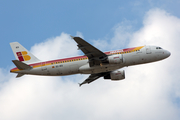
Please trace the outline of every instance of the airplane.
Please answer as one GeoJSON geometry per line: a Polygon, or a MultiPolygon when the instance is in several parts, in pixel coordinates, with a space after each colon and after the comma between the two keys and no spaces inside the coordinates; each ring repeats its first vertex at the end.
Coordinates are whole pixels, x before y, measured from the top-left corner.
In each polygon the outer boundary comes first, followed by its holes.
{"type": "Polygon", "coordinates": [[[158,46],[152,46],[148,45],[117,50],[107,52],[103,52],[90,44],[81,38],[79,37],[75,37],[71,36],[74,41],[77,42],[78,50],[81,50],[84,54],[83,56],[79,56],[68,58],[54,60],[46,61],[42,61],[37,58],[32,54],[18,42],[14,42],[10,43],[10,45],[15,56],[16,60],[12,60],[12,62],[17,66],[9,71],[12,73],[17,73],[17,78],[22,76],[26,74],[32,75],[53,76],[60,76],[76,74],[90,74],[90,76],[85,80],[81,83],[78,85],[80,86],[84,84],[89,83],[88,84],[96,80],[101,77],[104,77],[104,79],[111,79],[112,81],[116,81],[125,79],[125,71],[123,70],[119,70],[120,68],[136,65],[148,63],[157,61],[162,60],[170,56],[171,54],[170,52],[158,46]]]}

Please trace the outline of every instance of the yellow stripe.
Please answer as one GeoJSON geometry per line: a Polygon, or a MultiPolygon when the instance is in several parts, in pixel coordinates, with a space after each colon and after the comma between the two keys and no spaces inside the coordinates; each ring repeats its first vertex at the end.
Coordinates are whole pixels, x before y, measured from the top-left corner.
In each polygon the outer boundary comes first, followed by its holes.
{"type": "Polygon", "coordinates": [[[133,51],[140,50],[140,49],[144,47],[145,46],[139,46],[141,47],[137,47],[134,49],[130,51],[133,51]]]}
{"type": "MultiPolygon", "coordinates": [[[[49,63],[42,65],[41,64],[39,65],[33,66],[33,68],[37,68],[43,66],[47,66],[55,64],[64,63],[71,62],[84,60],[88,59],[87,56],[86,58],[82,58],[70,60],[62,61],[49,63]]],[[[141,47],[136,47],[136,48],[130,51],[122,52],[116,53],[112,53],[115,54],[122,54],[132,52],[139,50],[145,46],[139,46],[141,47]]],[[[14,69],[16,70],[11,70],[11,72],[21,71],[18,69],[14,69]]]]}

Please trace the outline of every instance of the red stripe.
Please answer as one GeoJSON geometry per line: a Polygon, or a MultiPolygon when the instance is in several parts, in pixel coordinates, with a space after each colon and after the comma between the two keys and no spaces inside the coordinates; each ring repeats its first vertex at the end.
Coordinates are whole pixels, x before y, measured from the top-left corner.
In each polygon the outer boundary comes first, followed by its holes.
{"type": "MultiPolygon", "coordinates": [[[[87,56],[76,56],[78,57],[74,57],[68,58],[60,59],[49,61],[44,61],[43,63],[46,62],[47,64],[50,63],[60,62],[70,60],[79,59],[83,58],[87,58],[87,56]]],[[[106,54],[108,54],[106,55],[113,53],[111,52],[116,53],[120,53],[117,51],[127,52],[125,51],[130,51],[136,48],[137,47],[132,47],[134,48],[128,48],[120,50],[111,51],[107,52],[103,52],[106,54]]],[[[30,64],[30,66],[35,66],[43,64],[41,63],[42,62],[38,63],[30,64]]],[[[12,69],[11,70],[19,69],[17,67],[12,69]]],[[[20,52],[15,53],[17,54],[20,52]]],[[[21,61],[21,60],[20,59],[20,61],[21,61]]]]}

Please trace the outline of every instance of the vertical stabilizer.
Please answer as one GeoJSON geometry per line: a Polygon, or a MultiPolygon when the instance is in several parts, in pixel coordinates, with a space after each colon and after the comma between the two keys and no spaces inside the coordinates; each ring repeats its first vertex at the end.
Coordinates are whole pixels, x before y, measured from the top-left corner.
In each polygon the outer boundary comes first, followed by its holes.
{"type": "Polygon", "coordinates": [[[37,58],[32,54],[25,48],[19,43],[17,42],[14,42],[10,43],[10,45],[15,56],[16,60],[18,60],[24,63],[30,64],[31,63],[39,62],[40,60],[37,58]]]}

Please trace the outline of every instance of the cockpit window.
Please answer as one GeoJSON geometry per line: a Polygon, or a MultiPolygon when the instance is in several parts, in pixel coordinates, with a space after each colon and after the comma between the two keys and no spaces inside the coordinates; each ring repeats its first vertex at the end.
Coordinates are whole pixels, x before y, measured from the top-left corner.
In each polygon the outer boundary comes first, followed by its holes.
{"type": "Polygon", "coordinates": [[[163,49],[160,47],[156,47],[156,49],[163,49]]]}

